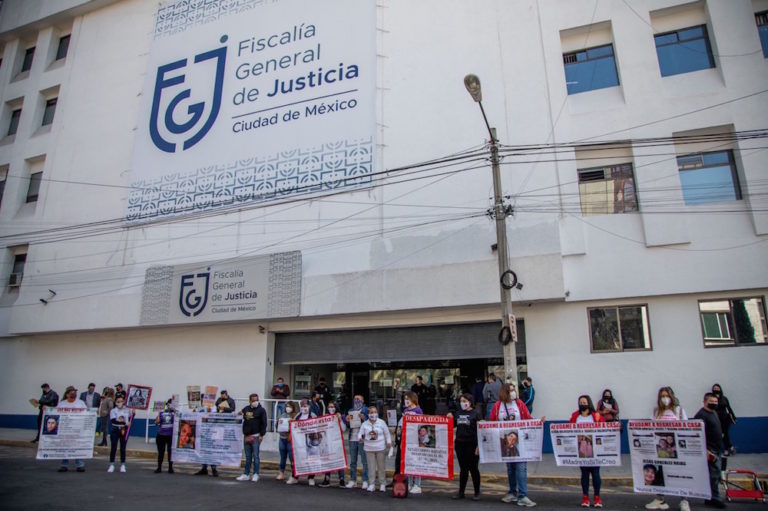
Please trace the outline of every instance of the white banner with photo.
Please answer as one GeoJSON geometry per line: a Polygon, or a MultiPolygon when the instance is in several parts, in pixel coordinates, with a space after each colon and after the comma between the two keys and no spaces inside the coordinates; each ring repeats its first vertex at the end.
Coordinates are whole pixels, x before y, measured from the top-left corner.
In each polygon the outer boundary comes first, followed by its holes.
{"type": "Polygon", "coordinates": [[[452,480],[454,464],[454,446],[453,437],[454,429],[452,417],[420,415],[404,415],[403,419],[401,447],[401,473],[409,475],[435,479],[452,480]]]}
{"type": "Polygon", "coordinates": [[[173,449],[173,461],[183,463],[208,464],[227,467],[240,467],[243,447],[242,417],[234,414],[203,413],[183,411],[176,416],[173,435],[174,442],[173,449]]]}
{"type": "Polygon", "coordinates": [[[707,499],[711,498],[711,493],[706,452],[706,441],[703,421],[698,420],[684,421],[663,421],[629,420],[628,430],[634,488],[635,492],[700,498],[707,499]]]}
{"type": "Polygon", "coordinates": [[[478,440],[480,463],[492,463],[540,461],[542,453],[543,425],[541,421],[537,420],[511,421],[479,421],[478,426],[478,440]]]}
{"type": "Polygon", "coordinates": [[[557,466],[621,466],[621,447],[620,438],[621,424],[617,422],[609,422],[607,423],[567,423],[550,425],[550,435],[557,466]]]}
{"type": "Polygon", "coordinates": [[[55,408],[46,407],[43,415],[36,459],[88,459],[93,458],[94,436],[97,420],[97,414],[95,409],[91,410],[61,407],[55,408]]]}
{"type": "Polygon", "coordinates": [[[293,465],[296,476],[316,474],[341,470],[346,468],[347,463],[342,431],[338,416],[323,416],[325,417],[290,422],[291,447],[293,454],[293,465]]]}

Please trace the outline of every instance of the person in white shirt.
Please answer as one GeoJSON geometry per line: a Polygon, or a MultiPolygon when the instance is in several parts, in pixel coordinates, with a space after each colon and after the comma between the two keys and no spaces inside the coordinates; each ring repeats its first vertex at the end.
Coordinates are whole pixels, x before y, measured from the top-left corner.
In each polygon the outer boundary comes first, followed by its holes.
{"type": "Polygon", "coordinates": [[[386,474],[385,470],[386,450],[392,448],[392,441],[390,433],[386,423],[382,420],[378,418],[378,409],[374,406],[368,407],[368,414],[369,420],[362,424],[358,436],[358,441],[362,442],[367,459],[368,466],[370,472],[369,477],[371,482],[367,490],[371,492],[375,491],[376,481],[377,475],[381,493],[386,491],[386,474]]]}
{"type": "MultiPolygon", "coordinates": [[[[62,408],[84,410],[88,409],[85,402],[77,398],[77,389],[72,386],[68,386],[64,393],[64,400],[58,403],[58,407],[62,408]]],[[[85,465],[83,459],[75,459],[76,469],[77,472],[85,472],[85,465]]],[[[67,472],[68,468],[69,460],[65,459],[61,461],[61,465],[58,471],[61,472],[67,472]]]]}
{"type": "MultiPolygon", "coordinates": [[[[678,421],[689,420],[685,411],[680,405],[676,397],[672,388],[667,386],[659,389],[657,395],[657,404],[650,419],[657,421],[678,421]]],[[[647,509],[669,509],[669,505],[665,500],[663,495],[659,495],[644,507],[647,509]]],[[[690,511],[690,505],[686,498],[682,497],[680,503],[680,511],[690,511]]]]}
{"type": "Polygon", "coordinates": [[[110,473],[114,472],[114,464],[118,441],[120,445],[120,460],[121,462],[120,473],[126,473],[126,465],[125,467],[127,435],[132,417],[132,411],[125,407],[125,398],[121,396],[115,399],[115,406],[110,412],[110,422],[112,426],[112,430],[110,434],[111,439],[110,456],[110,464],[107,471],[110,473]]]}

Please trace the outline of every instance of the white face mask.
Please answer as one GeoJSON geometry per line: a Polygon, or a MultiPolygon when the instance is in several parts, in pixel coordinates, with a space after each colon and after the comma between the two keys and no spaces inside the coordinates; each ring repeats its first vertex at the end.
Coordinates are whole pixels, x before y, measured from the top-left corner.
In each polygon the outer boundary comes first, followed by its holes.
{"type": "Polygon", "coordinates": [[[293,408],[291,407],[286,407],[285,409],[288,414],[289,412],[289,414],[293,412],[293,408]]]}
{"type": "Polygon", "coordinates": [[[671,403],[671,398],[667,396],[663,396],[661,399],[661,402],[664,407],[669,406],[671,403]]]}
{"type": "Polygon", "coordinates": [[[510,399],[513,401],[517,399],[517,393],[516,391],[512,391],[511,393],[510,391],[510,399]]]}
{"type": "Polygon", "coordinates": [[[378,418],[378,414],[376,413],[370,413],[369,416],[369,418],[371,422],[375,422],[378,418]]]}
{"type": "Polygon", "coordinates": [[[121,403],[116,404],[117,408],[122,409],[124,407],[124,403],[121,402],[121,403]]]}
{"type": "Polygon", "coordinates": [[[406,399],[404,402],[406,407],[409,408],[410,408],[412,403],[411,402],[410,400],[406,399]]]}
{"type": "Polygon", "coordinates": [[[259,406],[259,401],[252,401],[251,404],[251,406],[255,408],[259,406]]]}
{"type": "Polygon", "coordinates": [[[334,415],[336,412],[335,408],[328,408],[328,412],[329,414],[334,415]]]}
{"type": "Polygon", "coordinates": [[[302,407],[301,409],[301,413],[304,414],[308,414],[309,412],[309,408],[302,407]]]}
{"type": "Polygon", "coordinates": [[[462,401],[461,403],[460,401],[460,405],[462,409],[462,410],[466,410],[470,407],[470,403],[466,401],[462,401]]]}

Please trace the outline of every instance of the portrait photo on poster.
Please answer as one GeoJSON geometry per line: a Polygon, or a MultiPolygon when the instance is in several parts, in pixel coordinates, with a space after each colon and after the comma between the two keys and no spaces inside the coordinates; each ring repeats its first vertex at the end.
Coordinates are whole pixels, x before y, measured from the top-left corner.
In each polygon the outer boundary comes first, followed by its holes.
{"type": "Polygon", "coordinates": [[[60,418],[59,415],[46,415],[43,422],[44,426],[42,433],[44,435],[58,435],[59,422],[60,418]]]}
{"type": "Polygon", "coordinates": [[[500,440],[501,446],[502,457],[516,457],[520,456],[518,445],[519,445],[519,430],[509,430],[507,431],[502,431],[500,440]]]}
{"type": "Polygon", "coordinates": [[[180,420],[179,424],[177,444],[176,447],[180,449],[188,449],[195,450],[196,421],[192,420],[180,420]]]}

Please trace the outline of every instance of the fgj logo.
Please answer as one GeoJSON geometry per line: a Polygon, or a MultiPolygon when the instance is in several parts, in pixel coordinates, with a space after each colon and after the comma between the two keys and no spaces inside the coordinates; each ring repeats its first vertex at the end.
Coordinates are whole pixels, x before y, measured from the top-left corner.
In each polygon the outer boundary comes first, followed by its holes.
{"type": "Polygon", "coordinates": [[[206,268],[206,272],[187,274],[181,276],[180,292],[179,297],[179,306],[182,313],[189,317],[195,317],[202,313],[206,306],[208,298],[208,291],[210,276],[210,268],[206,268]]]}
{"type": "MultiPolygon", "coordinates": [[[[167,138],[173,137],[183,141],[182,150],[187,150],[203,139],[213,125],[219,112],[221,103],[227,48],[223,46],[194,56],[194,64],[179,74],[173,72],[187,67],[187,57],[158,67],[152,103],[149,131],[152,141],[160,150],[170,153],[176,152],[177,144],[167,138]],[[197,78],[204,72],[213,75],[212,97],[207,100],[192,102],[192,90],[189,85],[169,100],[165,99],[164,94],[170,95],[184,85],[188,74],[197,78]],[[176,111],[182,111],[186,104],[186,112],[179,115],[176,111]],[[207,118],[202,118],[207,109],[207,118]],[[187,117],[183,121],[178,117],[187,117]]],[[[223,43],[227,41],[228,36],[224,35],[219,40],[223,43]]],[[[190,79],[195,83],[199,85],[200,79],[190,79]]]]}

